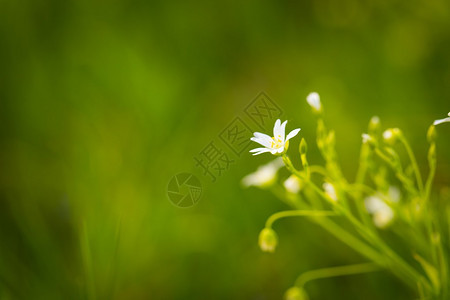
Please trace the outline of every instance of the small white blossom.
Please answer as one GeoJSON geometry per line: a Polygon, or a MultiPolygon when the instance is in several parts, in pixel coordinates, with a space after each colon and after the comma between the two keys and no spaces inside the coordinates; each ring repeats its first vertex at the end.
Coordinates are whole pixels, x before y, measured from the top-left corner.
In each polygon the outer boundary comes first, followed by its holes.
{"type": "Polygon", "coordinates": [[[315,92],[313,92],[309,94],[306,99],[307,99],[308,104],[317,112],[320,112],[322,108],[319,94],[315,92]]]}
{"type": "Polygon", "coordinates": [[[287,191],[291,193],[296,194],[301,190],[301,183],[300,179],[296,176],[295,175],[291,175],[287,180],[285,180],[283,184],[287,191]]]}
{"type": "Polygon", "coordinates": [[[373,126],[378,126],[380,123],[380,118],[377,116],[373,116],[370,121],[370,124],[373,126]]]}
{"type": "Polygon", "coordinates": [[[250,174],[246,176],[242,179],[242,184],[246,187],[254,186],[261,187],[267,186],[274,182],[276,178],[277,173],[280,168],[284,165],[281,156],[265,165],[259,166],[256,172],[250,174]]]}
{"type": "Polygon", "coordinates": [[[322,184],[324,185],[323,186],[324,190],[327,195],[331,200],[336,201],[338,200],[335,188],[334,187],[331,183],[326,182],[322,184]]]}
{"type": "Polygon", "coordinates": [[[400,133],[400,129],[396,128],[390,128],[392,129],[388,129],[383,132],[383,137],[385,141],[392,144],[396,141],[398,136],[400,133]]]}
{"type": "Polygon", "coordinates": [[[443,119],[439,119],[434,121],[433,125],[438,125],[446,122],[450,122],[450,111],[448,114],[449,117],[443,119]]]}
{"type": "Polygon", "coordinates": [[[362,135],[362,139],[363,143],[368,143],[372,138],[369,134],[363,133],[362,135]]]}
{"type": "Polygon", "coordinates": [[[391,207],[384,202],[380,197],[376,196],[370,196],[365,199],[365,205],[368,212],[373,216],[374,225],[380,228],[384,228],[391,223],[394,217],[394,213],[391,207]]]}
{"type": "Polygon", "coordinates": [[[285,134],[285,129],[287,121],[281,123],[280,119],[277,119],[274,126],[273,133],[273,137],[262,133],[256,132],[254,133],[254,137],[251,138],[251,140],[260,144],[265,147],[261,148],[256,148],[249,151],[255,154],[252,155],[258,155],[267,152],[274,154],[280,154],[284,152],[286,147],[288,140],[296,136],[301,129],[300,128],[292,130],[286,137],[285,134]]]}

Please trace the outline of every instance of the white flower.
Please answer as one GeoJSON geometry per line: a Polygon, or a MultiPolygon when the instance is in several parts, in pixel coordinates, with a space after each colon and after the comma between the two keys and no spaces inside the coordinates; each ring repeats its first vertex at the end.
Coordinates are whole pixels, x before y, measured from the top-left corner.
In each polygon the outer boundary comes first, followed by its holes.
{"type": "Polygon", "coordinates": [[[283,184],[287,191],[291,193],[296,194],[301,190],[301,183],[300,179],[296,176],[295,175],[291,175],[287,180],[285,180],[283,184]]]}
{"type": "Polygon", "coordinates": [[[306,99],[307,99],[308,104],[317,112],[320,112],[322,108],[321,105],[320,97],[318,93],[314,92],[313,92],[309,94],[306,99]]]}
{"type": "Polygon", "coordinates": [[[362,139],[363,143],[368,143],[372,138],[369,134],[363,133],[362,135],[362,139]]]}
{"type": "Polygon", "coordinates": [[[365,199],[365,205],[368,212],[373,215],[373,219],[375,226],[380,228],[384,228],[391,223],[394,217],[394,213],[390,206],[385,203],[380,197],[376,196],[370,196],[365,199]]]}
{"type": "Polygon", "coordinates": [[[280,168],[284,165],[283,161],[281,157],[280,157],[272,161],[267,164],[260,166],[255,172],[250,174],[246,176],[242,179],[242,184],[246,187],[254,186],[261,187],[267,186],[271,184],[276,178],[277,173],[280,168]]]}
{"type": "Polygon", "coordinates": [[[337,197],[336,191],[334,187],[331,183],[325,182],[324,184],[323,182],[323,187],[327,195],[331,200],[336,201],[338,200],[337,197]]]}
{"type": "Polygon", "coordinates": [[[380,118],[377,116],[373,116],[370,121],[370,124],[373,126],[378,126],[380,123],[380,118]]]}
{"type": "Polygon", "coordinates": [[[254,137],[251,138],[251,140],[260,144],[265,147],[261,148],[256,148],[249,151],[255,154],[252,155],[257,155],[262,153],[269,152],[273,154],[282,154],[285,150],[286,144],[288,140],[296,136],[301,129],[300,128],[292,130],[285,138],[285,129],[287,121],[281,123],[280,119],[277,119],[274,126],[273,133],[273,137],[262,133],[256,132],[254,133],[254,137]]]}
{"type": "Polygon", "coordinates": [[[396,128],[390,128],[392,129],[388,129],[383,132],[383,137],[385,141],[391,144],[395,143],[399,134],[400,134],[400,129],[396,128]]]}
{"type": "Polygon", "coordinates": [[[443,119],[439,119],[434,121],[433,125],[438,125],[445,122],[450,122],[450,111],[448,114],[449,117],[443,119]]]}

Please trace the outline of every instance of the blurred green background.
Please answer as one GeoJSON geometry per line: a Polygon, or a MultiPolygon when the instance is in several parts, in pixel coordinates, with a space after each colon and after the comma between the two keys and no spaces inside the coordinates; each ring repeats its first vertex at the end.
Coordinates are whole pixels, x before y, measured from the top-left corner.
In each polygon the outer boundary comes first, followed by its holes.
{"type": "MultiPolygon", "coordinates": [[[[384,126],[402,128],[417,151],[422,171],[427,172],[425,132],[434,119],[445,117],[450,109],[450,4],[447,0],[397,1],[326,0],[322,1],[170,1],[116,0],[110,1],[0,0],[0,299],[280,299],[301,272],[318,268],[360,262],[364,259],[306,220],[292,219],[276,223],[281,243],[275,254],[262,253],[257,246],[257,237],[269,214],[287,208],[267,192],[255,189],[242,190],[240,179],[273,157],[267,154],[255,157],[246,153],[214,183],[203,176],[193,159],[261,91],[265,91],[284,111],[290,129],[302,127],[301,135],[313,144],[316,125],[304,98],[311,91],[319,92],[325,107],[328,126],[337,130],[337,146],[345,174],[351,181],[355,175],[361,137],[371,116],[379,115],[384,126]],[[166,189],[170,178],[181,171],[195,173],[203,183],[203,196],[197,205],[188,209],[177,208],[167,200],[166,189]]],[[[411,299],[414,295],[389,273],[381,273],[313,282],[306,286],[312,299],[411,299]]],[[[439,131],[437,185],[442,186],[450,182],[450,126],[441,125],[439,131]]],[[[321,163],[320,159],[311,146],[311,163],[321,163]]],[[[291,150],[298,146],[298,137],[291,150]]]]}

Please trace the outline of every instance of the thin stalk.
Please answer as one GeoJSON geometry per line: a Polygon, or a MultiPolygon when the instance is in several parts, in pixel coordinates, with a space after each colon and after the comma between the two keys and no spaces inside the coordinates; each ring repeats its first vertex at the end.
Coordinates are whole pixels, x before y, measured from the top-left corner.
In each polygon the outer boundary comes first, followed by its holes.
{"type": "Polygon", "coordinates": [[[424,189],[423,182],[418,165],[413,151],[407,140],[404,136],[403,134],[399,134],[399,139],[403,144],[407,152],[413,167],[416,178],[416,179],[420,193],[423,193],[424,189]]]}
{"type": "Polygon", "coordinates": [[[307,282],[318,279],[334,277],[350,275],[366,273],[373,272],[381,270],[380,266],[374,263],[362,263],[364,264],[359,264],[344,266],[325,268],[309,271],[302,274],[297,278],[295,285],[299,287],[303,287],[307,282]]]}
{"type": "Polygon", "coordinates": [[[289,211],[284,211],[278,212],[273,214],[267,219],[265,227],[267,228],[271,228],[274,222],[278,220],[279,219],[287,217],[303,216],[314,217],[321,217],[336,216],[337,214],[336,212],[330,211],[326,211],[304,210],[287,210],[289,211]]]}
{"type": "MultiPolygon", "coordinates": [[[[386,254],[394,265],[391,266],[391,270],[395,273],[398,274],[401,279],[406,279],[400,274],[407,276],[408,280],[404,281],[415,286],[417,282],[423,280],[423,276],[419,273],[406,262],[387,246],[384,242],[371,232],[369,231],[355,218],[346,209],[339,205],[333,206],[346,216],[349,221],[353,224],[363,237],[370,242],[371,242],[386,254]]],[[[289,158],[285,154],[283,158],[287,168],[293,173],[301,178],[312,188],[320,195],[325,199],[328,200],[328,198],[321,189],[318,188],[315,184],[308,180],[297,170],[295,168],[289,158]]],[[[432,288],[427,281],[425,287],[428,289],[432,288]]]]}

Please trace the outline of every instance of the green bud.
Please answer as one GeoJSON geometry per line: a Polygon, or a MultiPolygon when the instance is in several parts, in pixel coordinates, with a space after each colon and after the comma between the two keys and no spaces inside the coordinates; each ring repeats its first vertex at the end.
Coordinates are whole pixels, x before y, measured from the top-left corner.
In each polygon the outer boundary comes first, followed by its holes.
{"type": "Polygon", "coordinates": [[[297,287],[293,287],[289,289],[288,289],[285,294],[285,300],[308,300],[309,298],[304,289],[297,287]]]}
{"type": "Polygon", "coordinates": [[[369,124],[368,129],[369,133],[373,134],[378,132],[380,128],[380,120],[378,116],[373,116],[370,121],[369,124]]]}
{"type": "Polygon", "coordinates": [[[278,243],[278,238],[276,233],[273,229],[269,228],[265,228],[260,232],[259,239],[259,245],[262,251],[267,252],[273,253],[278,243]]]}
{"type": "Polygon", "coordinates": [[[299,151],[301,155],[306,154],[307,152],[307,144],[305,139],[303,138],[302,137],[299,147],[299,151]]]}
{"type": "Polygon", "coordinates": [[[427,138],[429,143],[434,143],[436,139],[437,133],[436,135],[436,130],[434,125],[431,125],[428,130],[427,133],[427,138]]]}

